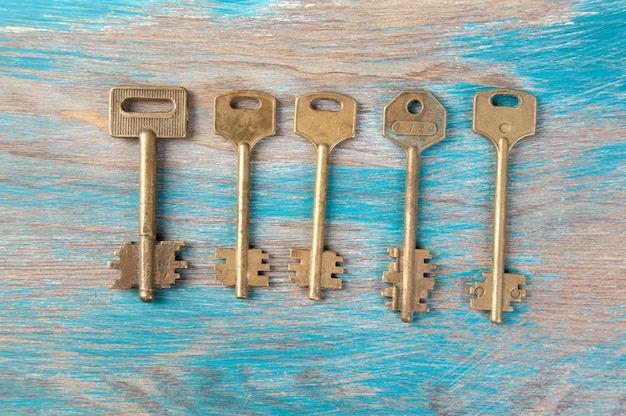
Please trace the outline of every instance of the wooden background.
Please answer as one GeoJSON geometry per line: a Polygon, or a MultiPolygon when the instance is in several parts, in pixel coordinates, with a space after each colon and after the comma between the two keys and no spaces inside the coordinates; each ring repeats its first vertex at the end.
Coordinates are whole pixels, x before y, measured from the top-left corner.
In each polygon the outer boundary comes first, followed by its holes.
{"type": "Polygon", "coordinates": [[[0,6],[0,272],[0,406],[2,414],[489,414],[626,414],[626,140],[625,61],[626,5],[622,0],[384,1],[287,1],[119,0],[106,2],[63,0],[3,0],[0,6]],[[112,291],[108,287],[117,274],[105,266],[121,242],[137,240],[138,141],[111,138],[108,133],[108,91],[114,85],[182,85],[191,92],[189,139],[159,142],[159,219],[160,239],[183,239],[188,243],[181,255],[191,265],[174,289],[159,292],[155,304],[141,304],[135,291],[112,291]],[[436,94],[448,109],[448,138],[422,154],[418,246],[432,250],[437,282],[429,302],[432,310],[407,325],[383,306],[381,275],[387,268],[386,248],[401,245],[404,189],[404,153],[381,135],[382,108],[399,90],[425,88],[436,94]],[[494,87],[520,88],[538,96],[538,134],[520,142],[512,152],[507,270],[526,274],[528,295],[500,325],[491,324],[486,313],[469,310],[469,288],[490,267],[495,155],[489,140],[470,131],[474,93],[494,87]],[[301,93],[325,90],[348,94],[359,102],[357,138],[340,144],[331,155],[326,244],[345,258],[344,290],[324,292],[324,300],[315,304],[287,278],[288,249],[309,246],[315,157],[312,145],[292,132],[294,98],[301,93]],[[252,154],[252,244],[271,253],[270,288],[253,288],[250,299],[240,301],[214,278],[214,248],[235,246],[236,152],[228,140],[213,133],[213,98],[219,93],[245,88],[262,90],[278,98],[278,135],[260,142],[252,154]]]}

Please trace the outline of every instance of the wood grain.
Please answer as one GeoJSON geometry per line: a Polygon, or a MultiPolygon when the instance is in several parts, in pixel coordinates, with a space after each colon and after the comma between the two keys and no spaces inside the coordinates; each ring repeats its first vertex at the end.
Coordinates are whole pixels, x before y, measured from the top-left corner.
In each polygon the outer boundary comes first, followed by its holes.
{"type": "Polygon", "coordinates": [[[0,261],[0,402],[4,414],[490,414],[622,414],[626,412],[626,260],[626,201],[625,6],[621,1],[362,1],[125,1],[97,2],[4,0],[0,8],[0,225],[2,257],[0,261]],[[122,242],[136,240],[138,141],[111,138],[108,133],[108,91],[115,85],[182,85],[190,91],[190,132],[188,140],[159,142],[159,238],[186,240],[182,257],[191,264],[175,288],[161,291],[155,304],[141,304],[136,292],[108,290],[116,275],[105,265],[122,242]],[[382,108],[401,89],[430,89],[448,108],[448,138],[424,152],[421,163],[418,246],[431,250],[437,267],[430,311],[408,325],[383,305],[381,275],[387,268],[386,248],[401,245],[404,187],[404,153],[381,135],[382,108]],[[507,270],[526,275],[528,296],[498,326],[490,323],[486,314],[469,310],[469,288],[490,266],[495,155],[488,140],[470,131],[473,94],[492,87],[520,88],[538,96],[538,131],[514,147],[510,169],[507,270]],[[359,104],[357,138],[339,145],[331,155],[326,244],[345,258],[344,290],[324,292],[324,300],[315,304],[287,278],[288,249],[308,247],[310,235],[315,153],[310,143],[292,132],[294,98],[301,93],[326,90],[351,95],[359,104]],[[215,279],[214,250],[235,245],[236,155],[228,141],[212,132],[213,97],[234,89],[259,89],[278,98],[278,134],[257,144],[252,155],[251,243],[271,253],[270,288],[252,288],[250,300],[241,301],[215,279]]]}

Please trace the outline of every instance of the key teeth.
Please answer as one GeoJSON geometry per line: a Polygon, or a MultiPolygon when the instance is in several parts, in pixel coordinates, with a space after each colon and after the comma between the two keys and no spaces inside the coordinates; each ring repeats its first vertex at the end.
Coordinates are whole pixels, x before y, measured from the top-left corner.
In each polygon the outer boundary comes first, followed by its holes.
{"type": "MultiPolygon", "coordinates": [[[[170,288],[181,276],[175,270],[189,267],[187,261],[175,259],[177,253],[181,247],[185,245],[184,241],[161,241],[156,244],[155,249],[157,261],[157,272],[155,284],[157,288],[170,288]]],[[[120,277],[110,285],[110,289],[130,289],[138,287],[138,278],[139,272],[138,267],[138,245],[134,242],[125,242],[114,254],[119,257],[120,261],[112,261],[108,262],[108,267],[112,269],[116,269],[120,271],[120,277]]]]}
{"type": "Polygon", "coordinates": [[[234,248],[217,248],[215,254],[215,260],[224,260],[224,263],[214,263],[214,270],[219,272],[216,276],[216,280],[221,281],[223,286],[235,286],[236,281],[236,277],[234,271],[234,267],[236,251],[234,248]]]}
{"type": "MultiPolygon", "coordinates": [[[[435,264],[426,261],[432,258],[429,250],[421,249],[415,249],[415,259],[414,292],[415,296],[413,312],[422,313],[428,312],[429,308],[427,304],[429,293],[434,287],[435,282],[434,278],[427,276],[436,268],[435,264]]],[[[402,267],[402,249],[394,248],[389,248],[388,251],[389,256],[397,260],[390,262],[388,271],[384,272],[382,278],[383,282],[393,284],[381,291],[381,296],[393,299],[385,304],[389,310],[402,310],[401,293],[403,284],[402,267]]]]}
{"type": "Polygon", "coordinates": [[[187,268],[188,264],[185,260],[176,260],[176,253],[180,251],[181,247],[185,246],[184,241],[161,241],[156,246],[157,268],[157,279],[156,286],[159,288],[170,288],[181,277],[179,273],[176,272],[177,269],[187,268]]]}
{"type": "Polygon", "coordinates": [[[337,277],[333,277],[333,274],[342,274],[344,270],[343,267],[337,265],[337,263],[343,262],[343,258],[335,253],[337,252],[327,250],[323,252],[322,263],[322,277],[321,286],[322,288],[337,289],[341,289],[342,285],[342,279],[337,277]]]}
{"type": "MultiPolygon", "coordinates": [[[[525,276],[521,274],[507,273],[503,274],[504,284],[502,310],[509,312],[514,310],[510,303],[511,301],[520,302],[527,292],[519,286],[525,284],[525,276]]],[[[492,283],[493,275],[491,272],[483,272],[484,282],[476,282],[470,289],[470,293],[476,297],[470,300],[470,308],[477,310],[491,310],[492,283]]]]}
{"type": "MultiPolygon", "coordinates": [[[[336,263],[343,262],[343,257],[337,255],[335,251],[325,250],[322,255],[322,273],[320,287],[328,289],[341,289],[342,285],[342,279],[337,277],[333,277],[333,274],[343,274],[344,268],[336,263]]],[[[290,280],[300,287],[309,287],[309,273],[311,258],[311,250],[290,249],[290,257],[295,260],[299,260],[299,263],[289,263],[288,270],[296,273],[289,276],[290,280]]]]}
{"type": "Polygon", "coordinates": [[[269,286],[269,277],[262,275],[258,273],[263,271],[270,272],[270,265],[263,262],[269,259],[269,254],[264,252],[260,249],[251,249],[248,250],[248,268],[250,275],[248,279],[248,286],[262,286],[266,287],[269,286]]]}
{"type": "Polygon", "coordinates": [[[300,287],[308,287],[309,283],[308,278],[308,270],[310,262],[310,250],[294,249],[290,249],[290,258],[299,261],[298,263],[291,263],[287,266],[289,271],[295,272],[295,274],[290,274],[289,277],[290,280],[300,287]]]}
{"type": "MultiPolygon", "coordinates": [[[[261,275],[258,272],[269,272],[271,269],[269,263],[263,262],[269,259],[269,254],[264,252],[260,249],[249,248],[248,253],[248,269],[249,273],[248,282],[248,286],[269,286],[269,277],[261,275]]],[[[235,248],[216,248],[216,260],[225,260],[225,263],[214,263],[214,270],[219,272],[216,276],[217,280],[222,282],[223,286],[236,286],[236,257],[237,253],[235,248]]]]}
{"type": "Polygon", "coordinates": [[[119,276],[113,283],[108,286],[112,289],[130,289],[138,287],[138,251],[136,243],[132,242],[124,242],[119,249],[114,252],[115,256],[119,257],[119,261],[112,261],[108,262],[109,268],[119,270],[119,276]]]}

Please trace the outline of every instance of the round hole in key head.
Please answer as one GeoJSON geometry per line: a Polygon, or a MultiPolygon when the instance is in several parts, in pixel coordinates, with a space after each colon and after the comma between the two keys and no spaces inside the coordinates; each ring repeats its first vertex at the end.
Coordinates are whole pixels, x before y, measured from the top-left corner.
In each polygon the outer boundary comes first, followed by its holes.
{"type": "Polygon", "coordinates": [[[490,101],[492,106],[497,107],[517,107],[521,104],[521,99],[519,96],[511,94],[496,94],[492,96],[490,101]]]}
{"type": "Polygon", "coordinates": [[[423,105],[422,102],[416,99],[411,99],[407,104],[407,111],[413,115],[417,115],[421,113],[423,109],[423,105]]]}
{"type": "Polygon", "coordinates": [[[122,110],[128,113],[169,113],[175,110],[176,106],[175,102],[169,98],[127,98],[122,101],[121,106],[122,110]]]}
{"type": "Polygon", "coordinates": [[[261,102],[257,98],[249,97],[236,97],[230,100],[230,104],[231,108],[236,109],[240,109],[255,110],[261,108],[261,102]]]}
{"type": "Polygon", "coordinates": [[[311,101],[310,104],[310,108],[314,110],[329,111],[338,112],[342,107],[342,103],[338,101],[332,99],[324,98],[319,98],[311,101]]]}

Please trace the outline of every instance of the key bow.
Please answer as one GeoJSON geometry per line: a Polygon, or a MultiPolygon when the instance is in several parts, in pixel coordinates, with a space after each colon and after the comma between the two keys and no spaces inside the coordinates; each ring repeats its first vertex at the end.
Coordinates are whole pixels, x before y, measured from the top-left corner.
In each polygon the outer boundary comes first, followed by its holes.
{"type": "Polygon", "coordinates": [[[345,95],[331,92],[315,92],[298,96],[295,103],[294,126],[294,132],[308,139],[316,148],[320,145],[326,145],[331,150],[338,144],[344,140],[354,138],[356,134],[356,124],[357,104],[355,100],[345,95]],[[320,101],[330,101],[338,103],[340,108],[336,111],[315,108],[315,103],[320,101]]]}
{"type": "Polygon", "coordinates": [[[228,138],[236,146],[246,143],[252,148],[260,139],[276,134],[276,102],[275,98],[263,92],[248,90],[240,90],[219,95],[215,99],[215,105],[214,128],[215,132],[228,138]],[[251,103],[256,101],[257,106],[244,106],[246,102],[251,103]]]}

